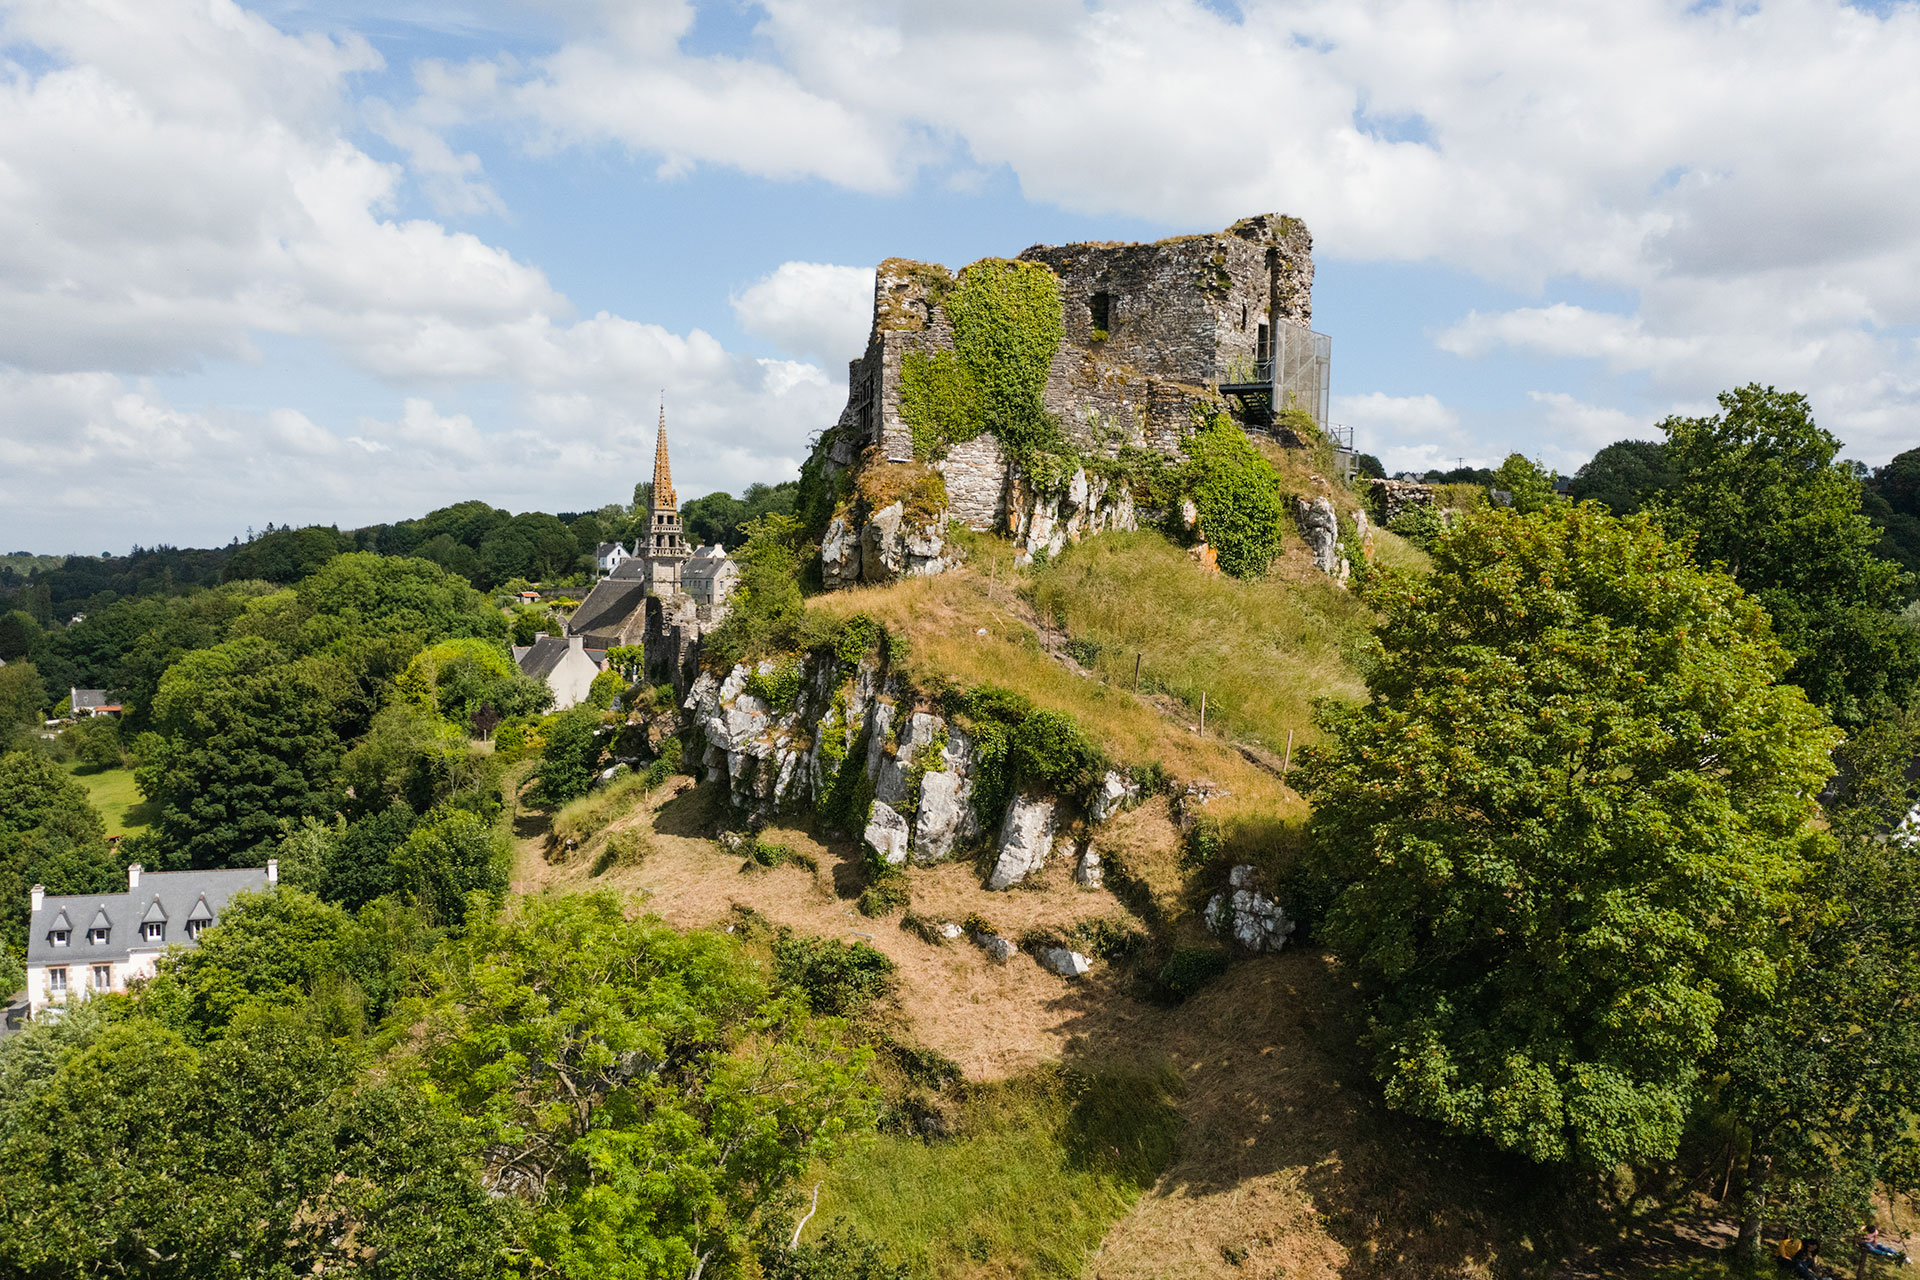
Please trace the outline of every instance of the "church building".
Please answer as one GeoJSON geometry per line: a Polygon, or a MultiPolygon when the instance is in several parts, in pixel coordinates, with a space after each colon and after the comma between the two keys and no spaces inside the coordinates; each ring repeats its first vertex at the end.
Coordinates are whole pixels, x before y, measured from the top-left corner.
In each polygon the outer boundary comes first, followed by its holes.
{"type": "Polygon", "coordinates": [[[593,589],[568,621],[567,634],[584,638],[586,649],[606,649],[618,645],[649,644],[649,668],[654,667],[652,648],[670,644],[675,652],[673,666],[683,661],[690,645],[724,618],[738,570],[721,546],[690,548],[686,540],[671,473],[664,406],[658,424],[652,490],[644,539],[636,539],[635,554],[619,563],[593,589]]]}

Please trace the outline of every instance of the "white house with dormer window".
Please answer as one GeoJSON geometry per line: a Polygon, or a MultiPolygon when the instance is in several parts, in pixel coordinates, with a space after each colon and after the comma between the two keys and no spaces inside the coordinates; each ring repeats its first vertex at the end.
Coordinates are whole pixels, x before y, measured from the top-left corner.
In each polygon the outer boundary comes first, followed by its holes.
{"type": "Polygon", "coordinates": [[[194,947],[202,930],[216,923],[234,895],[244,891],[264,892],[278,885],[277,861],[269,861],[265,868],[145,873],[138,863],[128,868],[128,887],[124,893],[51,896],[38,884],[30,890],[27,990],[30,1017],[95,993],[125,991],[130,982],[153,975],[159,958],[172,946],[194,947]]]}
{"type": "Polygon", "coordinates": [[[602,542],[596,548],[596,568],[600,574],[610,573],[622,563],[633,557],[621,542],[602,542]]]}

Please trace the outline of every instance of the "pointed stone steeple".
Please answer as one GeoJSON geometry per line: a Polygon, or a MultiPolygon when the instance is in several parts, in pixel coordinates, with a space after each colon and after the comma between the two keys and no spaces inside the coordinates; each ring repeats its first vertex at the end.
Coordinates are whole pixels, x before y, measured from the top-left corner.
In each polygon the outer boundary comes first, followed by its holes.
{"type": "Polygon", "coordinates": [[[663,403],[660,410],[653,478],[652,500],[651,509],[655,512],[664,510],[677,512],[677,503],[671,479],[664,408],[663,403]]]}
{"type": "Polygon", "coordinates": [[[663,404],[660,411],[653,482],[648,543],[645,555],[647,562],[647,578],[655,595],[667,595],[679,589],[681,563],[691,555],[684,539],[676,496],[672,484],[663,404]]]}

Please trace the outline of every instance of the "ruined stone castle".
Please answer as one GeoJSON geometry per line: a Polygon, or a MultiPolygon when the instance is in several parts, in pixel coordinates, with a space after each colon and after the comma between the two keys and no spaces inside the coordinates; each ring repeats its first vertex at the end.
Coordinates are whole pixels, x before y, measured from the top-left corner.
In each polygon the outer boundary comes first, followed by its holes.
{"type": "MultiPolygon", "coordinates": [[[[1129,447],[1176,457],[1197,411],[1228,410],[1250,428],[1286,436],[1275,411],[1294,407],[1325,427],[1330,342],[1311,331],[1312,237],[1298,219],[1269,213],[1240,220],[1224,231],[1139,244],[1093,243],[1028,248],[1017,261],[1045,265],[1059,281],[1060,336],[1045,376],[1042,404],[1080,456],[1114,458],[1129,447]]],[[[1131,528],[1136,515],[1126,487],[1085,471],[1049,485],[1022,475],[993,431],[981,431],[931,457],[917,456],[913,431],[902,410],[903,375],[909,358],[954,351],[955,333],[945,302],[960,278],[942,266],[889,258],[877,270],[873,323],[866,352],[850,363],[848,405],[818,446],[829,471],[854,470],[877,463],[930,465],[944,482],[945,507],[938,522],[904,511],[843,509],[823,535],[822,572],[828,586],[939,571],[946,566],[940,535],[947,519],[1008,534],[1029,554],[1108,528],[1131,528]]]]}

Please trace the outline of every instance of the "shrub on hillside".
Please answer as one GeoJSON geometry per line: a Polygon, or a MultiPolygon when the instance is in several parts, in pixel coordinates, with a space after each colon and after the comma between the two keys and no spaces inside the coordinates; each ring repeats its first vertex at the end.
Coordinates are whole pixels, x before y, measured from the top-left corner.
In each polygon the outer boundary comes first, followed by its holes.
{"type": "Polygon", "coordinates": [[[1224,973],[1229,965],[1229,957],[1223,949],[1215,947],[1180,947],[1171,952],[1159,972],[1159,980],[1169,993],[1182,1000],[1189,998],[1210,982],[1224,973]]]}
{"type": "Polygon", "coordinates": [[[1198,510],[1201,534],[1215,550],[1221,570],[1236,577],[1255,577],[1264,573],[1282,548],[1286,501],[1278,474],[1228,416],[1219,413],[1205,422],[1183,445],[1189,459],[1184,469],[1185,487],[1198,510]]]}
{"type": "Polygon", "coordinates": [[[845,943],[834,939],[788,933],[774,941],[775,973],[781,983],[801,992],[815,1012],[837,1016],[852,1015],[893,990],[896,965],[882,953],[863,942],[845,943]]]}
{"type": "Polygon", "coordinates": [[[602,721],[601,712],[591,707],[577,707],[551,718],[547,725],[534,794],[535,802],[547,805],[560,805],[588,793],[600,767],[604,749],[599,733],[602,721]]]}

